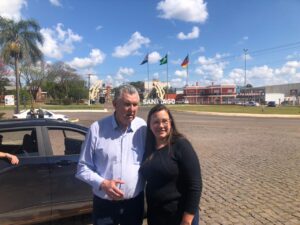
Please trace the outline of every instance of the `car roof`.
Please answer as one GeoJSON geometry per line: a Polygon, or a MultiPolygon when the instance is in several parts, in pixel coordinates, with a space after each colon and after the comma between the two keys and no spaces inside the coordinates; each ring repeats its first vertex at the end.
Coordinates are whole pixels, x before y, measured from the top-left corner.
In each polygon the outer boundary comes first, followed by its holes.
{"type": "Polygon", "coordinates": [[[80,125],[68,122],[55,120],[47,119],[6,119],[4,120],[0,120],[0,126],[1,128],[5,128],[18,127],[38,126],[53,126],[68,127],[82,130],[87,131],[88,129],[87,127],[80,125]]]}

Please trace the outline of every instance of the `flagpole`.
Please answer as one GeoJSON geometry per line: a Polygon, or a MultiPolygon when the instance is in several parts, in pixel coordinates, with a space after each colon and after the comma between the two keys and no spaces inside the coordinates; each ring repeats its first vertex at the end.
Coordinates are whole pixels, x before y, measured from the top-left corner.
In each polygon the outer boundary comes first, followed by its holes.
{"type": "MultiPolygon", "coordinates": [[[[148,94],[146,95],[148,99],[149,92],[150,94],[150,90],[148,89],[150,89],[149,84],[150,83],[149,76],[149,53],[147,53],[144,59],[140,64],[141,65],[145,64],[146,62],[147,64],[147,69],[148,83],[148,88],[147,92],[148,94]]],[[[144,83],[144,87],[146,90],[146,86],[144,83]]]]}
{"type": "Polygon", "coordinates": [[[187,64],[186,73],[187,73],[186,86],[188,86],[189,75],[188,70],[189,66],[187,64]]]}
{"type": "MultiPolygon", "coordinates": [[[[147,96],[149,99],[150,89],[149,85],[150,87],[149,82],[150,84],[149,77],[149,59],[147,62],[147,68],[148,82],[148,96],[147,96]]],[[[147,54],[148,54],[148,53],[147,52],[147,54]]],[[[148,56],[149,58],[149,55],[148,56]]]]}
{"type": "MultiPolygon", "coordinates": [[[[189,66],[189,62],[188,62],[186,70],[187,74],[187,81],[186,86],[188,86],[189,78],[189,70],[188,72],[189,66]]],[[[187,54],[188,60],[189,61],[190,61],[189,54],[187,54]]]]}
{"type": "Polygon", "coordinates": [[[169,61],[167,57],[167,84],[166,95],[167,93],[166,97],[168,98],[168,61],[169,61]]]}

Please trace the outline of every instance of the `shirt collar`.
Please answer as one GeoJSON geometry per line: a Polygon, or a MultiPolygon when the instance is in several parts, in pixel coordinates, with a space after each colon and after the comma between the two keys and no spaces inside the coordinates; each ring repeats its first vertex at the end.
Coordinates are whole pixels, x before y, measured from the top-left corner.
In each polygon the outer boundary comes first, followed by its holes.
{"type": "MultiPolygon", "coordinates": [[[[119,127],[118,123],[117,122],[115,116],[115,112],[112,116],[112,125],[114,129],[118,129],[119,127]]],[[[127,132],[133,132],[135,129],[135,119],[134,119],[129,126],[127,130],[127,132]]]]}

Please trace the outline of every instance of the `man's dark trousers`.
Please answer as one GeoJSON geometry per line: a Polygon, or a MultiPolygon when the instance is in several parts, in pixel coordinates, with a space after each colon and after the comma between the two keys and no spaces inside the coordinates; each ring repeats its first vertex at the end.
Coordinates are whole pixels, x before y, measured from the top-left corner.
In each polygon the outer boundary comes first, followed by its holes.
{"type": "Polygon", "coordinates": [[[102,199],[94,195],[93,204],[93,225],[140,225],[143,223],[144,205],[144,194],[140,193],[137,197],[127,200],[113,201],[102,199]]]}

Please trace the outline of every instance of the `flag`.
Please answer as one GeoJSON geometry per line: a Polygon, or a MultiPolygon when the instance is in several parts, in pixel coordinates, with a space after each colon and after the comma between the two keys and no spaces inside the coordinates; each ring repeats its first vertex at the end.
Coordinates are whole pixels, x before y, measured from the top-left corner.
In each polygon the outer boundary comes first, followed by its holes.
{"type": "Polygon", "coordinates": [[[168,61],[168,55],[167,54],[161,59],[160,60],[160,65],[166,64],[168,61]]]}
{"type": "Polygon", "coordinates": [[[183,61],[181,65],[181,67],[186,68],[188,66],[189,62],[189,56],[187,55],[183,61]]]}
{"type": "Polygon", "coordinates": [[[141,65],[146,64],[144,63],[148,63],[148,55],[147,53],[144,59],[140,64],[141,65]]]}

